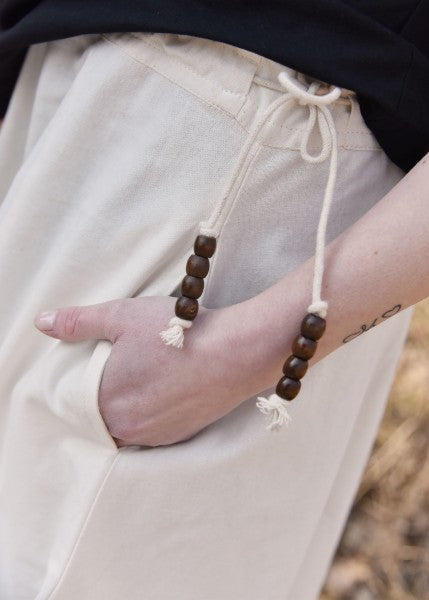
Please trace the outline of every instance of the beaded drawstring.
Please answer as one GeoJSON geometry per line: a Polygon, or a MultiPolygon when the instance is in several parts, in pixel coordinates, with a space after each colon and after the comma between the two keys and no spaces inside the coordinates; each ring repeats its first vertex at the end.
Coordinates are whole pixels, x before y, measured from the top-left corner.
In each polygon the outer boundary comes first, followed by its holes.
{"type": "Polygon", "coordinates": [[[198,299],[204,290],[204,279],[209,272],[210,260],[216,249],[216,242],[223,224],[226,220],[238,193],[248,165],[253,158],[258,134],[268,119],[278,108],[294,101],[309,107],[309,117],[301,141],[300,153],[304,161],[311,163],[323,162],[330,154],[330,167],[317,231],[312,296],[312,301],[301,324],[300,332],[296,337],[292,345],[292,353],[283,365],[283,377],[279,380],[275,392],[267,398],[259,397],[256,404],[259,410],[271,418],[267,428],[271,430],[278,428],[291,420],[287,410],[287,402],[295,398],[301,387],[300,380],[307,370],[309,358],[313,356],[317,347],[317,340],[323,335],[326,326],[327,302],[321,299],[321,293],[324,265],[324,255],[327,221],[332,200],[337,170],[337,142],[335,126],[328,105],[337,100],[341,94],[341,88],[335,87],[328,93],[321,95],[316,93],[320,84],[313,81],[307,89],[283,70],[278,75],[278,80],[288,92],[272,102],[256,122],[241,152],[225,194],[221,196],[208,221],[201,222],[194,246],[194,253],[189,258],[186,265],[186,274],[181,285],[181,296],[177,299],[175,307],[175,316],[171,318],[165,331],[160,332],[161,339],[168,345],[183,348],[184,330],[190,328],[198,312],[198,299]],[[323,145],[318,155],[310,155],[307,148],[311,132],[317,120],[323,145]]]}

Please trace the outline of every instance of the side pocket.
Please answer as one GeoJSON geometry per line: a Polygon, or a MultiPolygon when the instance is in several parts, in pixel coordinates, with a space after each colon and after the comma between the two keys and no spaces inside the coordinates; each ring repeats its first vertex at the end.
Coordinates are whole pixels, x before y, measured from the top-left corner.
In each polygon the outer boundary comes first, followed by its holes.
{"type": "Polygon", "coordinates": [[[118,450],[117,446],[108,429],[99,410],[98,397],[102,375],[114,344],[107,340],[99,340],[96,345],[94,350],[84,372],[82,386],[84,395],[83,400],[84,409],[93,429],[103,444],[118,450]]]}

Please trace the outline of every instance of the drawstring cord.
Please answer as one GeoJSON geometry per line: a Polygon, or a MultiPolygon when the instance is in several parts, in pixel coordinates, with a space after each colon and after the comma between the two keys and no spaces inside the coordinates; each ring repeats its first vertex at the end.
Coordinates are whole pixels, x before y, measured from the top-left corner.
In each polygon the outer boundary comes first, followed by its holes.
{"type": "MultiPolygon", "coordinates": [[[[322,207],[317,230],[312,293],[312,302],[307,309],[307,312],[325,319],[327,315],[328,303],[321,299],[321,293],[324,265],[324,252],[326,240],[326,232],[328,217],[332,201],[337,172],[337,138],[334,122],[330,111],[327,106],[339,98],[342,89],[336,87],[326,95],[319,95],[315,93],[319,86],[318,82],[313,82],[306,91],[297,83],[293,81],[287,73],[281,72],[278,77],[281,84],[298,99],[300,105],[307,105],[309,109],[309,118],[301,142],[300,152],[304,161],[311,163],[321,163],[330,155],[329,174],[325,190],[322,207]],[[307,149],[309,138],[317,119],[322,141],[322,147],[319,155],[310,155],[307,149]]],[[[270,422],[267,428],[272,430],[290,422],[291,418],[287,411],[287,401],[274,392],[267,398],[259,396],[256,404],[260,411],[270,417],[270,422]]]]}
{"type": "Polygon", "coordinates": [[[335,125],[330,110],[326,107],[341,96],[341,89],[337,87],[327,94],[319,95],[315,93],[319,86],[317,82],[312,82],[307,91],[294,82],[286,72],[281,72],[278,76],[280,83],[299,100],[299,105],[307,105],[309,109],[309,118],[301,142],[300,152],[304,161],[311,163],[319,163],[325,161],[330,154],[329,174],[325,190],[317,231],[312,294],[312,301],[307,311],[326,319],[328,304],[321,299],[321,293],[324,265],[324,253],[327,223],[337,174],[337,139],[335,125]],[[310,155],[307,148],[310,135],[317,119],[322,141],[322,148],[318,155],[310,155]]]}
{"type": "MultiPolygon", "coordinates": [[[[337,138],[334,122],[328,106],[340,97],[342,89],[335,87],[326,94],[317,94],[320,83],[313,81],[307,89],[296,79],[292,78],[287,72],[283,71],[278,74],[278,81],[288,92],[272,102],[257,120],[240,154],[226,190],[217,203],[209,219],[199,224],[199,236],[206,236],[206,240],[212,238],[216,241],[233,205],[248,167],[252,159],[259,133],[268,119],[277,109],[297,100],[300,106],[308,106],[309,115],[301,141],[300,152],[303,159],[310,164],[323,162],[330,156],[329,174],[325,190],[317,231],[312,294],[312,301],[307,311],[324,319],[327,315],[328,303],[321,298],[321,294],[324,266],[324,254],[327,223],[337,174],[337,138]],[[311,155],[308,150],[309,139],[316,122],[320,131],[322,146],[319,154],[311,155]]],[[[257,404],[260,411],[272,417],[268,429],[274,429],[291,420],[287,412],[285,400],[276,394],[271,394],[268,399],[259,396],[257,404]]],[[[165,344],[183,348],[184,329],[190,328],[197,312],[188,318],[179,317],[176,310],[176,316],[169,320],[168,329],[159,333],[165,344]]],[[[203,253],[198,256],[211,256],[214,251],[210,254],[203,253]]],[[[190,298],[199,297],[194,295],[190,298]]]]}

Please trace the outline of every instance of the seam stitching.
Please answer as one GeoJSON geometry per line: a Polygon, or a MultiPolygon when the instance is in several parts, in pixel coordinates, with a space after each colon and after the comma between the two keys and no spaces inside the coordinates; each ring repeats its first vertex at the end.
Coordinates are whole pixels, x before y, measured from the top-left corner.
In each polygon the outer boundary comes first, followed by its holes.
{"type": "MultiPolygon", "coordinates": [[[[372,137],[373,133],[363,130],[359,130],[353,131],[346,129],[338,129],[336,128],[337,133],[344,134],[353,134],[366,135],[372,137]]],[[[294,128],[289,126],[282,123],[280,126],[281,129],[286,129],[291,131],[304,132],[306,128],[294,128]]],[[[267,123],[271,124],[271,125],[275,124],[275,120],[273,119],[268,119],[267,123]]]]}
{"type": "MultiPolygon", "coordinates": [[[[241,98],[245,95],[239,92],[235,92],[226,88],[216,81],[212,79],[209,79],[176,57],[166,53],[164,54],[174,63],[188,71],[200,79],[207,82],[208,84],[236,97],[241,98]]],[[[130,33],[129,35],[140,42],[154,49],[159,52],[163,52],[162,47],[158,46],[147,41],[139,37],[134,33],[130,33]]],[[[135,58],[138,62],[143,62],[136,55],[135,58]]]]}
{"type": "MultiPolygon", "coordinates": [[[[220,112],[234,118],[234,114],[225,108],[211,102],[194,91],[190,90],[181,83],[180,80],[175,79],[159,70],[154,66],[137,59],[134,55],[125,50],[121,45],[111,39],[104,36],[102,37],[109,43],[116,47],[118,51],[124,54],[137,63],[146,69],[149,69],[156,73],[160,76],[173,83],[189,94],[197,98],[209,106],[216,109],[220,112]]],[[[245,132],[247,130],[239,123],[245,132]]]]}
{"type": "MultiPolygon", "coordinates": [[[[337,147],[346,150],[354,150],[377,151],[381,151],[382,149],[378,147],[374,146],[357,145],[342,143],[337,145],[337,147]]],[[[284,146],[279,144],[277,145],[273,143],[261,143],[260,145],[268,148],[284,150],[290,150],[300,152],[300,148],[297,146],[284,146]]],[[[313,151],[320,150],[320,147],[312,147],[308,147],[308,150],[313,151]]]]}

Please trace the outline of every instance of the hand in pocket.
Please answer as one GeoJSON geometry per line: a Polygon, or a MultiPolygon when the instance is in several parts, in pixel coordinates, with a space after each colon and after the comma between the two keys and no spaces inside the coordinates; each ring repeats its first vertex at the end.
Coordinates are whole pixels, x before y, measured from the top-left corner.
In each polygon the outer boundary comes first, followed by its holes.
{"type": "Polygon", "coordinates": [[[60,308],[51,315],[44,313],[34,323],[44,333],[57,339],[76,342],[88,339],[108,339],[114,344],[104,369],[99,389],[99,408],[106,425],[118,446],[133,445],[159,446],[187,440],[208,425],[228,413],[245,399],[259,391],[253,368],[246,356],[246,345],[239,354],[234,350],[241,330],[236,305],[221,309],[207,309],[201,306],[192,327],[186,331],[184,347],[180,349],[164,344],[159,334],[167,325],[174,312],[176,297],[150,296],[117,300],[89,306],[60,308]]]}

